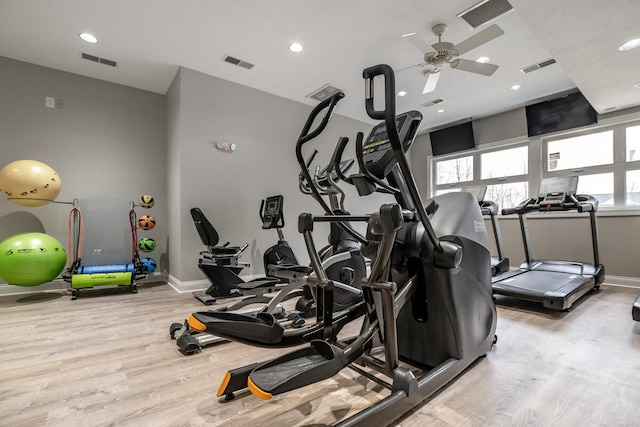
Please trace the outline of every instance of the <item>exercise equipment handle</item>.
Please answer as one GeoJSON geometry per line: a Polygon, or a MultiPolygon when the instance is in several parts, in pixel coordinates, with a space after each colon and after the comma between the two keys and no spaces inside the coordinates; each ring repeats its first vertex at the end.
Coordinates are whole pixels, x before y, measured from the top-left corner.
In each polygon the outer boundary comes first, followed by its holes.
{"type": "Polygon", "coordinates": [[[417,214],[429,238],[437,252],[442,252],[443,249],[429,219],[402,147],[395,119],[396,115],[395,100],[395,79],[393,70],[389,65],[381,64],[363,70],[363,76],[365,80],[365,105],[367,113],[372,119],[381,120],[385,120],[386,130],[402,175],[405,181],[417,214]],[[374,106],[374,78],[378,76],[384,76],[384,95],[385,101],[384,110],[376,110],[374,106]]]}
{"type": "Polygon", "coordinates": [[[352,180],[343,174],[341,170],[340,165],[342,158],[343,153],[349,141],[349,137],[339,137],[338,143],[334,152],[333,164],[333,168],[338,176],[342,181],[347,183],[352,184],[352,180]]]}
{"type": "Polygon", "coordinates": [[[309,115],[296,144],[296,158],[301,168],[301,172],[313,196],[327,214],[331,214],[331,209],[322,198],[318,190],[314,184],[302,154],[302,146],[306,143],[319,135],[325,128],[336,105],[346,95],[342,92],[338,92],[316,105],[309,115]],[[311,127],[318,116],[325,108],[326,111],[319,125],[311,132],[311,127]]]}
{"type": "Polygon", "coordinates": [[[342,92],[338,92],[316,105],[308,117],[298,140],[298,145],[301,145],[318,136],[325,128],[329,120],[338,101],[339,101],[346,95],[342,92]],[[328,108],[323,118],[316,128],[312,132],[310,129],[320,112],[326,108],[328,108]]]}
{"type": "Polygon", "coordinates": [[[395,97],[395,80],[393,71],[391,67],[385,64],[380,64],[363,70],[363,76],[365,79],[365,105],[367,113],[372,119],[385,121],[386,127],[393,150],[402,150],[401,143],[399,138],[395,121],[396,112],[395,97]],[[374,104],[375,95],[374,90],[374,78],[378,76],[384,76],[384,110],[376,110],[374,104]]]}

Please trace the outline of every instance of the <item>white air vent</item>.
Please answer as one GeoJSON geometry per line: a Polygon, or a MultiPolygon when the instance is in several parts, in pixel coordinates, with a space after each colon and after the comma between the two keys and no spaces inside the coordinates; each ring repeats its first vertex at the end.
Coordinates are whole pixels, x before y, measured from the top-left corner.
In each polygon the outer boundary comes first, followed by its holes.
{"type": "Polygon", "coordinates": [[[113,67],[116,67],[117,63],[116,61],[111,60],[84,53],[82,53],[82,58],[88,60],[113,67]]]}
{"type": "Polygon", "coordinates": [[[461,18],[473,28],[480,26],[513,9],[513,6],[506,0],[483,0],[470,8],[459,14],[457,16],[461,18]]]}
{"type": "Polygon", "coordinates": [[[320,102],[330,97],[341,90],[329,84],[327,84],[306,96],[320,102]]]}
{"type": "Polygon", "coordinates": [[[254,64],[229,56],[230,55],[226,55],[223,59],[223,61],[249,70],[253,68],[254,64]]]}
{"type": "Polygon", "coordinates": [[[429,107],[440,104],[446,101],[442,98],[438,98],[422,104],[420,104],[424,107],[429,107]]]}
{"type": "Polygon", "coordinates": [[[556,63],[555,59],[551,58],[546,60],[545,60],[535,64],[522,68],[520,71],[524,73],[529,73],[536,70],[540,69],[553,64],[556,63]]]}

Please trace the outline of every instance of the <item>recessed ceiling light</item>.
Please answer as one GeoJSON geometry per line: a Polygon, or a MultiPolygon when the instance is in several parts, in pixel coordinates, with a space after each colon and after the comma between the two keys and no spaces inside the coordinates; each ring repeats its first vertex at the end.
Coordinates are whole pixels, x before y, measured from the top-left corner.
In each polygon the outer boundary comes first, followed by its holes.
{"type": "Polygon", "coordinates": [[[490,58],[486,56],[483,56],[476,59],[476,62],[483,63],[489,63],[490,59],[490,58]]]}
{"type": "Polygon", "coordinates": [[[93,35],[89,33],[81,33],[79,36],[81,39],[89,43],[96,43],[98,42],[97,38],[93,35]]]}
{"type": "Polygon", "coordinates": [[[399,91],[397,94],[397,96],[403,97],[407,95],[407,92],[405,91],[399,91]]]}
{"type": "Polygon", "coordinates": [[[522,86],[518,84],[516,84],[512,86],[511,85],[510,90],[515,91],[516,91],[522,88],[522,86]]]}
{"type": "Polygon", "coordinates": [[[299,43],[293,43],[289,45],[289,49],[291,52],[298,53],[302,51],[303,50],[303,46],[299,43]]]}
{"type": "Polygon", "coordinates": [[[640,38],[636,38],[628,41],[622,45],[617,49],[620,51],[625,51],[640,47],[640,38]]]}

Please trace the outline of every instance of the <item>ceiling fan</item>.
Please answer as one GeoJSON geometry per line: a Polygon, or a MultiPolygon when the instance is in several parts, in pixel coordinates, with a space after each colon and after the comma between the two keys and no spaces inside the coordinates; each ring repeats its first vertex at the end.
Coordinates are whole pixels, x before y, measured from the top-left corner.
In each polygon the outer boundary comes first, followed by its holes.
{"type": "Polygon", "coordinates": [[[418,65],[418,67],[424,67],[431,66],[432,68],[426,71],[427,79],[424,89],[422,93],[432,92],[435,88],[444,64],[449,64],[451,68],[483,75],[490,76],[498,69],[498,65],[478,62],[460,58],[459,56],[488,42],[504,34],[503,30],[495,24],[479,32],[456,45],[452,43],[442,41],[442,36],[447,27],[446,24],[437,24],[432,29],[433,33],[438,37],[438,42],[430,46],[425,42],[421,36],[415,33],[409,34],[404,37],[416,47],[424,53],[424,63],[418,65]]]}

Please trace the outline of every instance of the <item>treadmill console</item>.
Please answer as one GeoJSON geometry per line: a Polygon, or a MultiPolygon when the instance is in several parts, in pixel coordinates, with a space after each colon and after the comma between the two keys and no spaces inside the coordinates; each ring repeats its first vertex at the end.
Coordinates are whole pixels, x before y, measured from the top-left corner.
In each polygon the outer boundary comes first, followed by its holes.
{"type": "MultiPolygon", "coordinates": [[[[395,158],[386,128],[385,122],[382,122],[373,128],[363,145],[362,156],[368,171],[372,174],[381,179],[385,178],[396,164],[395,158]]],[[[402,144],[402,149],[406,153],[410,147],[417,133],[423,115],[417,111],[410,111],[396,116],[396,126],[398,130],[398,135],[402,144]]]]}
{"type": "Polygon", "coordinates": [[[553,193],[549,193],[541,200],[539,204],[540,206],[540,210],[547,210],[545,211],[554,210],[564,210],[564,203],[568,196],[565,192],[555,192],[553,193]]]}

